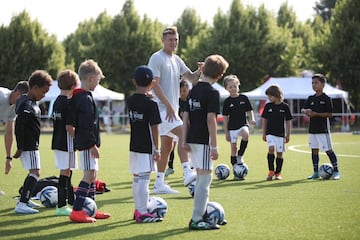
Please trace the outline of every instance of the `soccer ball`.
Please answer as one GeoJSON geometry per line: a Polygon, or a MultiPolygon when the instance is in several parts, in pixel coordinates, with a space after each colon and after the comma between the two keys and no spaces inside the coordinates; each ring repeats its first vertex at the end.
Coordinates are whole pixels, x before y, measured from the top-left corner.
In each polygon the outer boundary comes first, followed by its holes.
{"type": "Polygon", "coordinates": [[[97,207],[96,203],[92,198],[88,197],[86,197],[84,201],[82,210],[84,210],[89,217],[93,217],[95,216],[97,211],[97,207]]]}
{"type": "Polygon", "coordinates": [[[43,188],[40,193],[40,200],[42,204],[43,205],[47,208],[53,208],[57,206],[58,202],[58,194],[57,187],[53,186],[47,186],[43,188]]]}
{"type": "Polygon", "coordinates": [[[195,191],[196,180],[192,182],[188,185],[188,190],[190,195],[193,197],[194,197],[195,191]]]}
{"type": "Polygon", "coordinates": [[[166,215],[168,207],[166,201],[162,198],[157,196],[153,196],[148,198],[147,211],[151,214],[155,215],[157,217],[162,218],[166,215]]]}
{"type": "Polygon", "coordinates": [[[248,173],[248,166],[244,163],[240,164],[238,163],[233,166],[233,172],[234,176],[240,179],[244,179],[248,173]]]}
{"type": "Polygon", "coordinates": [[[327,163],[326,163],[322,165],[321,165],[319,169],[319,173],[320,177],[324,179],[328,179],[332,176],[333,172],[333,168],[331,164],[327,163]]]}
{"type": "Polygon", "coordinates": [[[226,179],[230,174],[230,168],[225,164],[219,164],[215,169],[215,174],[217,178],[217,179],[222,180],[226,179]]]}
{"type": "Polygon", "coordinates": [[[209,222],[215,225],[215,224],[219,224],[221,225],[226,221],[225,218],[225,213],[224,209],[220,203],[216,202],[208,202],[206,209],[206,212],[204,216],[204,217],[208,223],[209,222]]]}

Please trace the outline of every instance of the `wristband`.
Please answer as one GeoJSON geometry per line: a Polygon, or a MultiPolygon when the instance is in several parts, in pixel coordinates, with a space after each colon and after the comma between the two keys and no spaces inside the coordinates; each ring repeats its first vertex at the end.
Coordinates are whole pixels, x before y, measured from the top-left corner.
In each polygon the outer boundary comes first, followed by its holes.
{"type": "Polygon", "coordinates": [[[6,159],[6,160],[10,160],[11,162],[12,158],[11,156],[7,156],[6,159]]]}
{"type": "Polygon", "coordinates": [[[210,150],[213,151],[217,151],[217,147],[216,146],[214,147],[210,147],[210,150]]]}
{"type": "Polygon", "coordinates": [[[161,150],[159,149],[155,149],[154,152],[157,153],[161,153],[161,150]]]}

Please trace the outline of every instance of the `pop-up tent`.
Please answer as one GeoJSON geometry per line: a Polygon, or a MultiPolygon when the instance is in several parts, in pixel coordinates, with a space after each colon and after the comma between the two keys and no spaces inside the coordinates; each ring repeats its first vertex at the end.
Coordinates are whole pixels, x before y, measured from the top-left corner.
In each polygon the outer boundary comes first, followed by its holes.
{"type": "MultiPolygon", "coordinates": [[[[124,100],[124,95],[123,93],[119,93],[108,89],[104,87],[99,84],[94,90],[92,93],[95,100],[98,101],[105,101],[120,100],[118,101],[124,100]]],[[[44,102],[49,102],[55,100],[60,93],[60,88],[59,90],[58,84],[56,80],[54,80],[52,85],[49,90],[41,101],[44,102]]]]}

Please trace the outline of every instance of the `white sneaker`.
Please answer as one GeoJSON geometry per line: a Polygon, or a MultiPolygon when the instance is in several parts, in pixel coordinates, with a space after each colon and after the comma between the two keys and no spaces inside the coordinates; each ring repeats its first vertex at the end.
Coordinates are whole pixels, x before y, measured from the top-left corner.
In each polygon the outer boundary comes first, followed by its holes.
{"type": "Polygon", "coordinates": [[[196,180],[197,175],[196,172],[195,172],[192,170],[185,170],[184,173],[184,178],[183,176],[184,182],[184,186],[188,186],[191,183],[196,180]]]}
{"type": "Polygon", "coordinates": [[[0,191],[0,196],[6,195],[5,194],[5,192],[4,191],[0,191]]]}
{"type": "Polygon", "coordinates": [[[157,186],[158,185],[154,185],[153,193],[156,194],[176,194],[180,192],[178,191],[173,189],[168,185],[164,183],[164,184],[157,186]]]}
{"type": "Polygon", "coordinates": [[[41,205],[30,200],[29,200],[27,204],[28,207],[33,208],[39,208],[41,205]]]}
{"type": "Polygon", "coordinates": [[[339,180],[341,177],[340,172],[334,172],[333,175],[333,180],[339,180]]]}
{"type": "Polygon", "coordinates": [[[15,209],[15,213],[24,214],[34,214],[39,212],[39,211],[28,206],[26,205],[28,204],[20,202],[16,205],[15,209]]]}

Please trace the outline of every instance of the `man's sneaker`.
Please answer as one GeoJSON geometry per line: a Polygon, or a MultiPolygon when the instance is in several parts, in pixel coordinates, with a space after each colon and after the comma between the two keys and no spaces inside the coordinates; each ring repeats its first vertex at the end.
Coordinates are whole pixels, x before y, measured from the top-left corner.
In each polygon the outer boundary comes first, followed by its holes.
{"type": "Polygon", "coordinates": [[[173,168],[167,168],[165,172],[165,177],[167,177],[172,174],[174,174],[174,172],[175,172],[173,168]]]}
{"type": "Polygon", "coordinates": [[[97,219],[106,219],[111,217],[112,216],[108,213],[103,213],[103,212],[99,210],[98,209],[94,218],[97,219]]]}
{"type": "Polygon", "coordinates": [[[266,179],[268,181],[272,181],[274,175],[274,171],[270,171],[269,170],[268,175],[266,179]]]}
{"type": "Polygon", "coordinates": [[[71,221],[73,221],[79,223],[95,223],[96,221],[96,219],[88,216],[84,210],[77,210],[79,211],[72,210],[72,211],[69,217],[71,221]]]}
{"type": "Polygon", "coordinates": [[[192,230],[215,230],[220,228],[218,224],[212,224],[203,220],[197,221],[199,222],[195,222],[192,220],[190,220],[189,225],[189,229],[192,230]]]}
{"type": "Polygon", "coordinates": [[[30,200],[29,200],[27,204],[28,207],[35,208],[39,208],[41,205],[30,200]]]}
{"type": "Polygon", "coordinates": [[[191,170],[185,169],[184,174],[184,178],[183,176],[184,182],[184,186],[188,186],[191,183],[196,180],[197,175],[195,171],[191,170]]]}
{"type": "Polygon", "coordinates": [[[276,173],[278,174],[275,174],[275,180],[282,180],[282,177],[280,173],[276,173]]]}
{"type": "Polygon", "coordinates": [[[338,172],[334,172],[332,177],[334,181],[335,180],[339,180],[341,177],[340,172],[336,171],[338,172]]]}
{"type": "Polygon", "coordinates": [[[164,183],[162,184],[157,186],[155,183],[154,187],[153,192],[155,194],[176,194],[180,192],[178,191],[173,189],[168,185],[164,183]]]}
{"type": "Polygon", "coordinates": [[[25,203],[21,202],[18,202],[15,208],[15,213],[24,214],[32,214],[39,213],[39,211],[30,207],[25,203]]]}
{"type": "Polygon", "coordinates": [[[134,215],[134,219],[135,219],[137,223],[148,223],[159,222],[163,220],[162,218],[158,217],[155,216],[149,213],[141,214],[140,213],[138,210],[135,210],[134,215]]]}
{"type": "Polygon", "coordinates": [[[56,208],[56,215],[59,216],[70,216],[70,215],[72,211],[72,209],[66,206],[64,206],[60,208],[56,208]]]}
{"type": "Polygon", "coordinates": [[[318,179],[319,177],[319,176],[318,172],[314,172],[312,175],[308,176],[307,180],[308,179],[318,179]]]}

